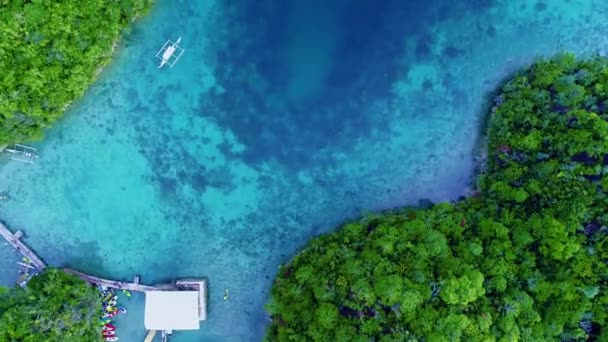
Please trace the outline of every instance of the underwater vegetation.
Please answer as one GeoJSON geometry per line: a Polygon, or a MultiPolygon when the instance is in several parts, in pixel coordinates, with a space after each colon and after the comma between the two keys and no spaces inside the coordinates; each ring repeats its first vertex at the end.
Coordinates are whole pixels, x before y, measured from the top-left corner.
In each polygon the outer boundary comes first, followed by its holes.
{"type": "Polygon", "coordinates": [[[608,59],[599,56],[580,61],[570,54],[562,54],[548,60],[539,60],[529,68],[518,73],[503,86],[491,110],[487,135],[487,159],[473,195],[457,203],[440,203],[428,209],[405,208],[371,216],[347,223],[337,231],[314,239],[278,272],[267,309],[273,317],[265,339],[272,341],[392,341],[418,340],[439,341],[552,341],[608,340],[608,264],[608,59]]]}

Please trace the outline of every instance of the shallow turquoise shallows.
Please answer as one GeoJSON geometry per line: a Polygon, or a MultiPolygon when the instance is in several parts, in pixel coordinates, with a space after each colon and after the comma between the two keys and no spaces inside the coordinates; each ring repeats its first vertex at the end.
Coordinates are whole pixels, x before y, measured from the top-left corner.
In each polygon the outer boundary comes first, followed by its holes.
{"type": "MultiPolygon", "coordinates": [[[[432,1],[402,1],[352,0],[260,1],[231,5],[226,1],[159,1],[148,16],[137,22],[118,48],[115,59],[88,92],[36,146],[41,158],[32,166],[0,158],[0,190],[8,191],[12,200],[0,203],[0,218],[13,228],[25,230],[27,242],[52,265],[73,267],[101,276],[129,280],[137,273],[149,284],[181,277],[209,277],[209,320],[196,332],[177,332],[170,341],[256,341],[262,338],[267,320],[263,307],[279,264],[288,261],[309,239],[367,211],[417,203],[424,198],[433,201],[455,200],[464,193],[473,169],[472,159],[481,119],[499,82],[540,55],[549,56],[562,49],[586,55],[606,49],[608,2],[596,1],[536,1],[520,0],[432,1]],[[154,55],[166,40],[181,36],[185,53],[175,67],[159,69],[154,55]],[[230,299],[223,301],[224,288],[230,288],[230,299]]],[[[143,341],[143,294],[124,302],[130,312],[118,321],[120,341],[143,341]]],[[[0,282],[11,283],[16,277],[15,255],[7,248],[0,249],[0,282]]]]}

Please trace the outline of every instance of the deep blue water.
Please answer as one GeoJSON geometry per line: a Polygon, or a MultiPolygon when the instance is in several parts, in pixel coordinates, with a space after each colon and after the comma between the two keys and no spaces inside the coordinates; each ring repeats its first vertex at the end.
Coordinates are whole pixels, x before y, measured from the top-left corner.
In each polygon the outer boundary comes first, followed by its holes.
{"type": "MultiPolygon", "coordinates": [[[[210,286],[209,319],[198,332],[178,332],[171,341],[260,341],[268,318],[263,310],[277,266],[289,260],[309,239],[365,212],[418,203],[422,198],[437,201],[455,200],[464,193],[473,171],[472,157],[487,99],[503,79],[538,56],[549,56],[562,49],[585,55],[604,49],[608,3],[588,0],[551,2],[482,0],[470,1],[269,1],[234,3],[214,1],[160,0],[148,16],[137,22],[122,42],[115,59],[92,88],[36,146],[41,156],[35,165],[21,165],[3,156],[0,167],[0,187],[10,193],[12,200],[0,204],[0,217],[12,227],[25,230],[28,242],[51,264],[72,266],[102,276],[130,279],[137,273],[148,284],[180,277],[208,277],[210,286]],[[158,70],[154,55],[166,39],[180,37],[186,52],[174,68],[158,70]],[[222,301],[223,289],[230,288],[230,300],[222,301]]],[[[143,340],[143,294],[126,303],[130,311],[119,323],[121,341],[143,340]]],[[[10,251],[0,249],[0,282],[12,283],[16,272],[10,251]]]]}

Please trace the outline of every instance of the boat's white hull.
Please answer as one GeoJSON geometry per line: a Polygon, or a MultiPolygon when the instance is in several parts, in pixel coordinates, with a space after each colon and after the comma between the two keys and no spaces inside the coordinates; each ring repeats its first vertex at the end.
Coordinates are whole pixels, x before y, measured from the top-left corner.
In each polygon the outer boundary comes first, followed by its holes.
{"type": "Polygon", "coordinates": [[[169,64],[172,67],[182,55],[184,50],[178,46],[181,40],[180,36],[176,42],[168,40],[159,51],[156,56],[162,60],[158,67],[160,70],[165,64],[169,64]],[[177,55],[174,54],[178,51],[177,55]],[[161,54],[162,51],[162,56],[161,54]],[[172,59],[173,56],[173,61],[172,59]]]}

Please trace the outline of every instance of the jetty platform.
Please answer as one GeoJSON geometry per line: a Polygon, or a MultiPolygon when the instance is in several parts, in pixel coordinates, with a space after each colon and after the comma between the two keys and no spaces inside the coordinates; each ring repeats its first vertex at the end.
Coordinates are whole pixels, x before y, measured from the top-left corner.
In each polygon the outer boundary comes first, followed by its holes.
{"type": "Polygon", "coordinates": [[[174,282],[179,290],[193,290],[199,292],[198,298],[199,320],[203,321],[207,320],[207,284],[205,279],[181,279],[174,282]]]}
{"type": "MultiPolygon", "coordinates": [[[[132,282],[112,280],[91,275],[69,268],[63,268],[62,270],[79,278],[92,285],[136,292],[142,292],[146,293],[145,314],[145,325],[149,333],[145,341],[153,339],[157,331],[161,331],[161,338],[164,342],[174,330],[196,330],[200,329],[199,322],[207,320],[207,279],[185,279],[175,280],[168,284],[150,285],[141,284],[139,275],[135,276],[132,282]]],[[[24,235],[22,231],[18,230],[14,233],[0,220],[0,235],[29,261],[25,263],[19,263],[24,267],[30,269],[34,267],[41,271],[48,266],[37,254],[21,241],[24,235]]]]}
{"type": "Polygon", "coordinates": [[[42,270],[47,267],[46,263],[33,251],[26,245],[20,240],[24,235],[22,231],[18,230],[14,233],[10,230],[8,228],[4,223],[0,222],[0,234],[8,243],[25,257],[31,261],[32,265],[34,265],[37,269],[42,270]]]}
{"type": "Polygon", "coordinates": [[[155,286],[140,284],[139,281],[139,276],[135,276],[134,282],[129,282],[112,280],[94,276],[86,274],[82,272],[74,270],[70,268],[63,268],[63,271],[74,275],[80,278],[86,282],[96,286],[100,286],[122,290],[126,290],[134,292],[143,292],[150,291],[167,290],[171,290],[174,288],[170,285],[159,285],[155,286]]]}

